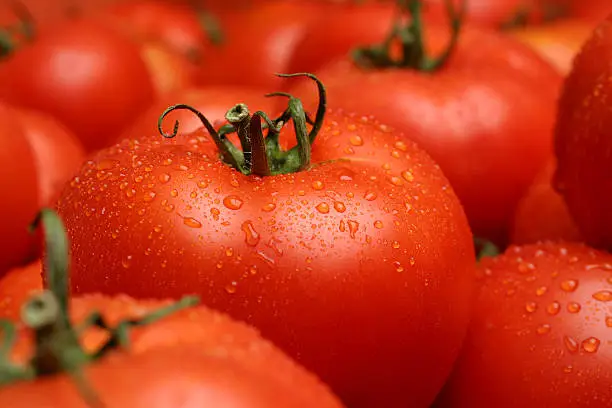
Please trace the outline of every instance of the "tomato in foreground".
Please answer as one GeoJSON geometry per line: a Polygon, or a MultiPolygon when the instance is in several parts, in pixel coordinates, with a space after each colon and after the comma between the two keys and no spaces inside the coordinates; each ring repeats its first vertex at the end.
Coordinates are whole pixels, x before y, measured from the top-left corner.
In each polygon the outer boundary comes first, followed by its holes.
{"type": "Polygon", "coordinates": [[[555,160],[550,160],[537,176],[518,205],[511,234],[511,242],[515,244],[529,244],[548,240],[555,241],[578,242],[583,241],[574,221],[571,216],[563,199],[554,189],[552,185],[552,180],[556,167],[555,160]]]}
{"type": "Polygon", "coordinates": [[[20,318],[21,308],[24,302],[35,293],[42,291],[43,287],[42,272],[42,265],[39,259],[26,266],[15,268],[9,271],[4,277],[0,278],[0,319],[8,319],[17,322],[20,318]]]}
{"type": "Polygon", "coordinates": [[[88,151],[107,146],[109,138],[119,131],[138,113],[144,111],[154,96],[153,84],[144,62],[139,53],[138,47],[116,31],[95,19],[73,19],[47,28],[30,43],[19,47],[0,63],[0,98],[18,106],[38,110],[53,115],[77,135],[88,151]]]}
{"type": "MultiPolygon", "coordinates": [[[[331,107],[337,106],[358,114],[373,115],[415,141],[434,158],[449,179],[467,213],[474,234],[503,244],[506,240],[517,202],[552,152],[551,143],[557,98],[562,78],[554,69],[526,46],[506,36],[490,31],[467,27],[461,30],[461,10],[451,10],[451,35],[446,25],[429,23],[424,34],[422,25],[420,3],[412,0],[405,11],[404,22],[389,44],[358,48],[351,58],[343,58],[330,63],[316,72],[328,88],[331,107]],[[434,58],[425,53],[424,45],[438,54],[434,58]],[[401,48],[398,56],[394,45],[401,48]]],[[[302,98],[306,107],[310,109],[317,104],[305,89],[303,83],[290,88],[290,92],[302,98]]]]}
{"type": "Polygon", "coordinates": [[[61,221],[51,212],[44,209],[41,218],[45,223],[50,289],[35,295],[25,303],[22,314],[24,327],[18,330],[10,322],[2,321],[3,341],[8,343],[12,331],[18,335],[16,344],[5,343],[3,350],[9,351],[0,367],[0,406],[65,408],[97,406],[147,408],[163,408],[179,406],[257,408],[276,406],[303,408],[311,407],[340,408],[341,404],[318,379],[288,358],[274,346],[260,337],[254,329],[204,307],[196,307],[197,299],[185,298],[175,303],[164,301],[137,301],[126,296],[110,297],[95,295],[68,299],[67,248],[61,221]]]}
{"type": "Polygon", "coordinates": [[[612,198],[612,164],[610,160],[610,151],[612,147],[612,113],[610,109],[610,96],[612,92],[612,67],[608,62],[612,56],[612,15],[597,27],[576,58],[573,68],[565,82],[559,105],[555,135],[555,151],[558,162],[554,185],[564,198],[571,213],[586,242],[594,246],[608,249],[612,248],[612,214],[609,208],[609,203],[612,198]]]}
{"type": "MultiPolygon", "coordinates": [[[[67,226],[75,262],[71,285],[75,294],[98,292],[109,294],[125,293],[139,298],[174,297],[196,292],[208,305],[254,325],[268,338],[325,381],[350,407],[427,407],[441,387],[457,355],[466,328],[475,259],[471,235],[463,210],[446,178],[429,156],[386,126],[369,117],[354,116],[338,110],[326,111],[324,85],[318,83],[321,101],[312,127],[308,126],[299,99],[290,97],[288,110],[268,124],[267,138],[262,137],[261,117],[239,104],[228,111],[227,117],[237,130],[243,149],[228,144],[199,112],[195,112],[209,129],[211,142],[197,134],[181,134],[169,140],[151,136],[125,140],[94,155],[62,195],[57,207],[67,226]],[[284,152],[276,139],[298,141],[294,148],[284,152]]],[[[192,107],[178,105],[165,112],[192,107]]]]}
{"type": "Polygon", "coordinates": [[[612,330],[609,303],[612,299],[612,255],[594,250],[580,244],[547,244],[512,246],[501,256],[494,258],[483,258],[479,267],[480,281],[480,293],[474,306],[472,320],[461,356],[437,407],[468,408],[562,407],[567,408],[591,408],[609,406],[612,399],[612,372],[609,368],[612,357],[610,334],[612,330]]]}

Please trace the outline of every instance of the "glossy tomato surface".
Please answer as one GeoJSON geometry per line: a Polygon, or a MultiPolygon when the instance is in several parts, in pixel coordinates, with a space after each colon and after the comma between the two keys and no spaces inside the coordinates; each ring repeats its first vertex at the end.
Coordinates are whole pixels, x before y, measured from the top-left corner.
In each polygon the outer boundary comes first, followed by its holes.
{"type": "Polygon", "coordinates": [[[71,282],[74,293],[126,293],[138,297],[175,297],[188,293],[199,293],[209,305],[256,326],[267,337],[323,379],[350,407],[426,407],[437,394],[458,352],[468,318],[468,306],[475,262],[471,234],[462,209],[448,182],[435,163],[412,143],[373,119],[330,110],[312,149],[312,169],[294,173],[267,177],[245,176],[221,163],[214,145],[200,133],[179,135],[177,139],[163,140],[161,136],[126,140],[93,156],[63,195],[57,207],[73,243],[74,273],[71,282]]]}
{"type": "Polygon", "coordinates": [[[555,179],[555,187],[563,196],[573,217],[586,241],[597,247],[612,248],[612,215],[609,210],[608,202],[612,197],[612,166],[610,162],[612,143],[612,117],[609,98],[612,93],[612,68],[607,62],[612,56],[612,16],[597,28],[575,59],[574,66],[566,81],[560,98],[555,135],[555,151],[558,163],[555,179]]]}
{"type": "MultiPolygon", "coordinates": [[[[185,405],[248,408],[261,408],[275,406],[302,408],[313,407],[340,408],[341,404],[315,377],[297,365],[270,343],[262,339],[255,330],[204,307],[199,307],[172,314],[155,323],[131,330],[131,346],[127,349],[117,349],[84,369],[88,383],[104,406],[115,407],[156,408],[176,407],[185,405]]],[[[85,408],[90,406],[69,375],[59,374],[42,379],[11,384],[0,389],[0,405],[14,407],[85,408]]],[[[109,325],[116,325],[120,320],[138,318],[168,305],[168,302],[150,301],[138,302],[124,296],[113,298],[89,296],[71,300],[71,315],[76,324],[95,311],[100,311],[109,325]]],[[[32,335],[25,330],[21,330],[18,344],[13,352],[13,360],[22,361],[31,355],[32,335]]],[[[87,349],[97,350],[104,338],[99,330],[84,331],[81,340],[87,349]]]]}
{"type": "MultiPolygon", "coordinates": [[[[361,69],[349,57],[330,63],[316,73],[328,88],[330,106],[340,106],[354,113],[374,116],[403,132],[406,139],[414,140],[436,160],[450,181],[465,208],[474,233],[502,243],[506,240],[517,202],[552,152],[552,134],[561,77],[552,67],[526,46],[505,36],[484,30],[465,27],[456,48],[447,64],[434,73],[425,73],[412,69],[361,69]]],[[[447,27],[430,23],[426,30],[432,55],[443,48],[449,36],[447,27]]],[[[302,99],[306,107],[311,110],[316,103],[301,83],[289,91],[302,99]]]]}
{"type": "Polygon", "coordinates": [[[134,115],[144,111],[154,96],[153,84],[136,45],[117,31],[98,21],[83,18],[72,20],[68,23],[56,25],[41,32],[32,44],[25,45],[0,64],[0,97],[14,104],[48,113],[56,117],[80,138],[86,149],[93,150],[106,146],[113,135],[129,122],[134,115]]]}
{"type": "Polygon", "coordinates": [[[481,288],[473,310],[473,316],[461,356],[441,400],[436,407],[478,408],[491,407],[553,407],[582,408],[609,407],[612,400],[612,373],[609,369],[612,352],[610,337],[612,326],[609,303],[612,299],[612,256],[578,244],[548,244],[512,246],[501,257],[485,258],[479,267],[481,288]]]}

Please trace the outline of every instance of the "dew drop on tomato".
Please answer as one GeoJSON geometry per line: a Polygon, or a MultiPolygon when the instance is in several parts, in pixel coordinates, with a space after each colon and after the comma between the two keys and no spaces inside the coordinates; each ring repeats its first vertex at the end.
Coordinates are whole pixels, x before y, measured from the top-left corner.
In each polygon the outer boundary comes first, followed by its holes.
{"type": "Polygon", "coordinates": [[[183,220],[184,225],[191,228],[200,228],[202,227],[202,223],[196,219],[192,217],[184,217],[183,220]]]}
{"type": "Polygon", "coordinates": [[[231,210],[239,210],[243,205],[243,200],[239,197],[235,195],[228,195],[223,199],[223,203],[225,207],[231,210]]]}
{"type": "Polygon", "coordinates": [[[594,299],[603,302],[608,302],[612,301],[612,292],[607,290],[603,290],[595,293],[592,296],[594,299]]]}
{"type": "Polygon", "coordinates": [[[241,228],[245,235],[245,243],[250,246],[257,246],[261,238],[259,234],[255,229],[252,221],[248,220],[242,223],[241,228]]]}

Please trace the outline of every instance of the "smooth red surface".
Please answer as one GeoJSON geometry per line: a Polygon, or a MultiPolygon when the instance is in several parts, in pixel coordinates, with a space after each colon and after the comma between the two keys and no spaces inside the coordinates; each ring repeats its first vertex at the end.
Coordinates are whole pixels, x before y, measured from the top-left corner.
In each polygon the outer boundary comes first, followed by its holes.
{"type": "Polygon", "coordinates": [[[461,356],[436,408],[504,408],[527,407],[598,408],[611,405],[612,397],[612,373],[609,369],[612,356],[610,333],[612,329],[609,302],[612,297],[612,255],[594,250],[579,244],[549,244],[512,246],[501,257],[484,259],[479,266],[481,289],[473,309],[473,316],[461,356]]]}
{"type": "Polygon", "coordinates": [[[42,270],[42,265],[39,260],[25,266],[12,269],[4,276],[0,280],[0,318],[15,321],[19,321],[21,316],[21,309],[23,304],[30,296],[43,289],[42,270]]]}
{"type": "MultiPolygon", "coordinates": [[[[179,135],[175,141],[152,136],[122,142],[95,155],[61,197],[58,207],[72,242],[73,267],[72,290],[78,294],[100,291],[108,294],[125,293],[138,297],[173,297],[196,292],[211,306],[256,326],[268,338],[323,379],[350,407],[427,407],[441,387],[457,355],[469,315],[468,307],[475,261],[471,234],[460,204],[439,168],[425,153],[376,120],[330,111],[312,150],[312,169],[298,173],[260,178],[247,177],[219,162],[217,152],[207,134],[179,135]]],[[[294,138],[290,123],[284,139],[294,138]]]]}

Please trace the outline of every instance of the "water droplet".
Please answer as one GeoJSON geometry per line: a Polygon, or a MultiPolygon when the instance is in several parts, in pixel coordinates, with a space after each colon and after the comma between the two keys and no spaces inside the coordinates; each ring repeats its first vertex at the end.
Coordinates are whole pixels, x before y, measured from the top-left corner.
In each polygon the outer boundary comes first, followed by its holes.
{"type": "Polygon", "coordinates": [[[225,252],[226,256],[228,257],[232,257],[234,252],[233,248],[227,248],[225,252]]]}
{"type": "Polygon", "coordinates": [[[365,193],[364,198],[364,199],[368,201],[372,201],[376,200],[377,196],[377,194],[373,192],[369,191],[365,193]]]}
{"type": "Polygon", "coordinates": [[[318,212],[324,214],[325,214],[329,213],[330,209],[328,204],[323,202],[319,204],[315,207],[318,212]]]}
{"type": "Polygon", "coordinates": [[[538,287],[535,292],[537,296],[542,296],[547,292],[548,288],[545,286],[540,286],[542,287],[538,287]]]}
{"type": "Polygon", "coordinates": [[[532,272],[534,269],[535,271],[535,265],[531,264],[533,263],[528,263],[523,262],[519,263],[518,268],[519,273],[524,274],[532,272]]]}
{"type": "Polygon", "coordinates": [[[225,287],[225,291],[229,294],[233,294],[236,293],[237,289],[237,282],[233,281],[230,284],[225,287]]]}
{"type": "Polygon", "coordinates": [[[576,313],[580,312],[581,308],[581,304],[575,302],[571,302],[567,304],[567,309],[569,313],[576,313]]]}
{"type": "Polygon", "coordinates": [[[257,273],[257,266],[255,265],[253,265],[248,268],[248,273],[249,271],[250,275],[256,275],[257,273]]]}
{"type": "Polygon", "coordinates": [[[578,342],[574,339],[573,338],[568,336],[564,336],[563,341],[565,346],[567,350],[573,353],[577,352],[579,348],[578,342]]]}
{"type": "Polygon", "coordinates": [[[536,331],[537,333],[541,335],[549,333],[551,330],[551,326],[547,324],[543,324],[537,328],[536,331]]]}
{"type": "Polygon", "coordinates": [[[349,230],[350,237],[354,239],[359,228],[359,223],[356,221],[352,220],[348,220],[347,222],[349,230]]]}
{"type": "Polygon", "coordinates": [[[322,190],[324,187],[324,183],[321,181],[317,180],[312,183],[312,188],[316,190],[322,190]]]}
{"type": "Polygon", "coordinates": [[[400,262],[396,261],[393,263],[396,269],[396,272],[400,273],[405,271],[404,267],[401,264],[400,262]]]}
{"type": "Polygon", "coordinates": [[[561,306],[559,302],[555,301],[553,302],[547,306],[546,310],[549,315],[556,315],[560,312],[561,306]]]}
{"type": "Polygon", "coordinates": [[[273,203],[266,203],[262,208],[263,211],[265,212],[269,212],[273,211],[276,207],[277,206],[273,203]]]}
{"type": "Polygon", "coordinates": [[[357,135],[352,135],[351,137],[350,135],[349,142],[354,146],[361,146],[364,144],[363,139],[361,136],[357,135]]]}
{"type": "Polygon", "coordinates": [[[563,372],[568,374],[572,372],[573,372],[573,367],[572,365],[568,365],[563,368],[563,372]]]}
{"type": "Polygon", "coordinates": [[[399,249],[400,247],[400,243],[397,241],[393,241],[392,243],[392,247],[395,249],[399,249]]]}
{"type": "Polygon", "coordinates": [[[226,208],[233,210],[237,210],[241,208],[243,204],[244,203],[242,199],[237,196],[233,195],[228,195],[223,199],[223,203],[226,208]]]}
{"type": "Polygon", "coordinates": [[[192,191],[190,194],[190,197],[193,199],[197,198],[197,194],[198,195],[196,191],[192,191]]]}
{"type": "Polygon", "coordinates": [[[612,328],[612,316],[606,316],[605,321],[605,323],[608,328],[612,328]]]}
{"type": "Polygon", "coordinates": [[[603,302],[608,302],[612,301],[612,292],[607,290],[603,290],[595,293],[592,296],[594,299],[603,302]]]}
{"type": "Polygon", "coordinates": [[[340,220],[339,227],[339,231],[341,232],[345,232],[346,228],[346,224],[344,220],[340,220]]]}
{"type": "Polygon", "coordinates": [[[220,211],[216,208],[214,207],[210,209],[210,212],[213,217],[214,220],[217,221],[219,220],[220,211]]]}
{"type": "Polygon", "coordinates": [[[172,189],[174,190],[171,190],[170,194],[171,196],[176,198],[178,195],[178,191],[176,189],[172,189]]]}
{"type": "Polygon", "coordinates": [[[125,196],[128,198],[134,197],[135,193],[136,195],[136,190],[132,188],[130,188],[125,191],[125,196]]]}
{"type": "Polygon", "coordinates": [[[404,179],[409,182],[413,182],[414,180],[414,176],[411,171],[406,170],[407,171],[403,171],[401,174],[404,179]]]}
{"type": "Polygon", "coordinates": [[[159,181],[164,184],[169,182],[171,178],[170,174],[167,173],[163,173],[159,175],[158,178],[159,181]]]}
{"type": "Polygon", "coordinates": [[[119,163],[118,161],[109,159],[104,159],[96,163],[96,169],[99,170],[108,170],[113,168],[117,166],[119,163]]]}
{"type": "Polygon", "coordinates": [[[397,141],[396,143],[395,141],[394,147],[399,150],[404,152],[407,150],[407,146],[405,142],[401,141],[397,141]]]}
{"type": "Polygon", "coordinates": [[[597,264],[587,265],[584,269],[588,271],[593,270],[597,270],[612,271],[612,264],[608,263],[604,263],[606,264],[597,264]]]}
{"type": "Polygon", "coordinates": [[[530,313],[534,313],[537,309],[537,304],[534,302],[527,302],[525,306],[526,311],[530,313]]]}
{"type": "Polygon", "coordinates": [[[383,222],[379,220],[376,220],[373,225],[374,225],[374,227],[378,229],[382,229],[384,226],[383,222]]]}
{"type": "Polygon", "coordinates": [[[278,246],[283,242],[275,237],[271,237],[266,244],[266,246],[267,246],[273,250],[276,254],[276,255],[281,256],[283,255],[283,250],[278,246]]]}
{"type": "Polygon", "coordinates": [[[132,260],[132,256],[130,255],[129,255],[122,259],[122,264],[123,268],[127,269],[130,268],[132,260]]]}
{"type": "Polygon", "coordinates": [[[337,212],[342,213],[346,211],[346,207],[344,203],[342,202],[337,201],[335,202],[334,203],[334,208],[337,212]]]}
{"type": "Polygon", "coordinates": [[[560,286],[563,291],[568,292],[573,292],[577,289],[578,285],[578,281],[574,279],[569,279],[571,280],[566,280],[562,282],[561,282],[560,286]]]}
{"type": "Polygon", "coordinates": [[[151,202],[155,199],[156,195],[156,193],[152,191],[151,191],[144,193],[143,200],[145,202],[151,202]]]}
{"type": "Polygon", "coordinates": [[[173,162],[173,160],[169,158],[167,158],[162,161],[162,165],[167,166],[171,165],[173,162]]]}
{"type": "Polygon", "coordinates": [[[245,243],[250,246],[256,246],[259,242],[261,238],[259,234],[255,229],[252,222],[247,220],[247,221],[243,222],[241,226],[242,231],[245,233],[245,243]]]}
{"type": "Polygon", "coordinates": [[[396,176],[393,176],[388,179],[390,183],[396,186],[399,186],[403,184],[403,182],[401,178],[396,176]]]}
{"type": "Polygon", "coordinates": [[[588,353],[596,353],[598,350],[600,346],[601,342],[600,340],[594,337],[590,337],[586,339],[581,343],[581,345],[583,350],[588,353]]]}
{"type": "Polygon", "coordinates": [[[144,179],[144,177],[139,175],[139,176],[134,177],[134,181],[137,183],[139,183],[143,181],[144,179]]]}
{"type": "Polygon", "coordinates": [[[409,260],[409,264],[412,266],[415,266],[416,262],[416,260],[414,256],[410,256],[409,260]]]}
{"type": "Polygon", "coordinates": [[[191,228],[200,228],[202,227],[202,223],[196,219],[191,217],[184,217],[183,220],[184,225],[185,225],[191,228]]]}

